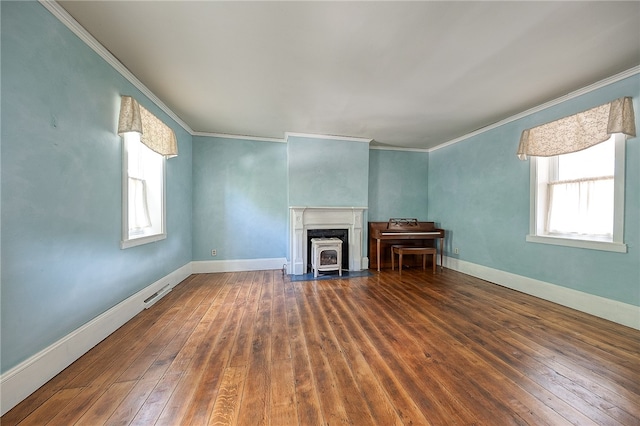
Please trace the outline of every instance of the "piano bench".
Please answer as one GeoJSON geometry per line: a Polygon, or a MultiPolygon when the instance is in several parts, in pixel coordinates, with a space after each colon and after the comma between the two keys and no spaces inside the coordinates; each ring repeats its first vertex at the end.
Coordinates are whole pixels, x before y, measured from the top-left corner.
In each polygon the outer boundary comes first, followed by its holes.
{"type": "Polygon", "coordinates": [[[408,254],[419,255],[423,255],[423,270],[426,270],[426,255],[432,255],[432,261],[433,273],[436,273],[437,252],[436,248],[430,247],[420,247],[410,246],[394,245],[391,247],[392,269],[393,271],[395,268],[395,255],[398,254],[399,256],[399,273],[401,276],[402,270],[402,263],[403,255],[408,254]]]}

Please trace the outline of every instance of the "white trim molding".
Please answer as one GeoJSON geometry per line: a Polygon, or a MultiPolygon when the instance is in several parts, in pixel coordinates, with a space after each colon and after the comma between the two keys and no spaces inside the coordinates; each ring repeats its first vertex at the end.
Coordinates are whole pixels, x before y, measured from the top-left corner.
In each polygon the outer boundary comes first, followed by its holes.
{"type": "Polygon", "coordinates": [[[1,375],[0,380],[0,416],[4,414],[116,330],[143,310],[149,307],[176,286],[192,274],[192,264],[188,263],[133,295],[23,362],[1,375]]]}
{"type": "Polygon", "coordinates": [[[219,133],[201,132],[193,131],[192,136],[206,137],[224,139],[248,140],[249,141],[271,142],[278,143],[286,143],[286,140],[282,138],[278,138],[260,137],[244,135],[238,135],[219,133]]]}
{"type": "Polygon", "coordinates": [[[370,150],[396,151],[411,152],[423,152],[427,153],[431,150],[430,149],[424,148],[409,148],[397,147],[385,145],[371,145],[370,150]]]}
{"type": "Polygon", "coordinates": [[[285,132],[285,140],[288,142],[289,137],[295,137],[315,139],[336,140],[352,142],[365,143],[370,144],[374,139],[345,136],[332,135],[312,134],[291,132],[285,132]]]}
{"type": "Polygon", "coordinates": [[[227,260],[197,261],[192,261],[192,273],[207,273],[230,272],[266,270],[276,270],[286,268],[287,258],[281,258],[249,259],[227,260]]]}
{"type": "Polygon", "coordinates": [[[604,241],[584,240],[541,235],[532,235],[528,234],[525,238],[527,242],[564,246],[614,252],[623,253],[627,253],[627,245],[623,243],[609,242],[604,241]]]}
{"type": "Polygon", "coordinates": [[[640,330],[640,307],[572,289],[538,280],[507,272],[480,265],[449,257],[445,257],[445,267],[454,270],[533,296],[626,326],[640,330]]]}

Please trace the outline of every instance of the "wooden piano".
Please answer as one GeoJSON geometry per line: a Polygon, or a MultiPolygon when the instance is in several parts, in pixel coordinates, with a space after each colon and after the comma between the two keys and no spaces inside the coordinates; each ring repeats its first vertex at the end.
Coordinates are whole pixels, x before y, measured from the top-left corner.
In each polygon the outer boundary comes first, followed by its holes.
{"type": "Polygon", "coordinates": [[[379,272],[382,266],[390,267],[391,255],[391,251],[390,247],[397,244],[406,245],[414,245],[424,247],[436,246],[434,241],[439,238],[440,265],[443,266],[443,251],[445,232],[443,229],[435,228],[434,222],[420,222],[416,219],[392,218],[387,222],[369,222],[369,258],[371,263],[370,268],[376,267],[379,272]]]}

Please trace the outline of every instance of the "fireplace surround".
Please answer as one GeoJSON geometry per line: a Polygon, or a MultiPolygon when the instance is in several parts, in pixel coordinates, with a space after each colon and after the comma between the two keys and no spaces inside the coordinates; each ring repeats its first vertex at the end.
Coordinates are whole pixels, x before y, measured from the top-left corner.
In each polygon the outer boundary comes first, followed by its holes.
{"type": "Polygon", "coordinates": [[[305,274],[309,263],[307,248],[308,240],[307,231],[314,229],[348,229],[348,266],[350,271],[360,271],[366,268],[363,259],[363,215],[366,207],[290,207],[290,214],[289,273],[296,275],[305,274]]]}

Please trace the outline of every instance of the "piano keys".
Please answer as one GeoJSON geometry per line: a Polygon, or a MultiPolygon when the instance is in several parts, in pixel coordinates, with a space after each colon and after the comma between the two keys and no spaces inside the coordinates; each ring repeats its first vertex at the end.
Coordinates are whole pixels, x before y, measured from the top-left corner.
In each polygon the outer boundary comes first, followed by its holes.
{"type": "Polygon", "coordinates": [[[436,246],[435,242],[439,239],[440,261],[441,268],[443,264],[443,249],[445,234],[444,229],[436,228],[434,222],[420,222],[416,219],[392,218],[387,222],[369,222],[369,256],[371,264],[370,267],[376,267],[379,272],[381,267],[386,267],[390,266],[391,254],[390,246],[398,244],[405,245],[414,245],[424,247],[436,246]]]}

